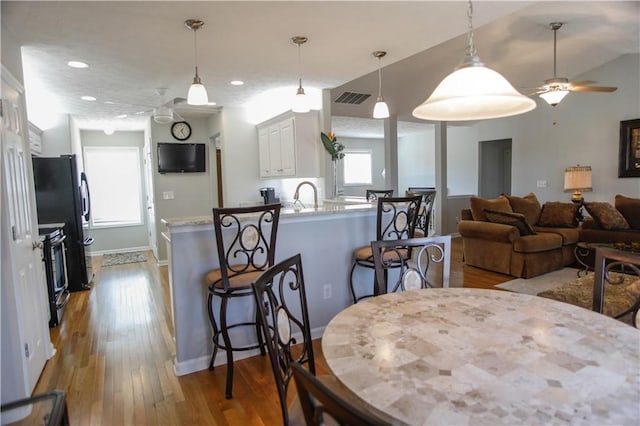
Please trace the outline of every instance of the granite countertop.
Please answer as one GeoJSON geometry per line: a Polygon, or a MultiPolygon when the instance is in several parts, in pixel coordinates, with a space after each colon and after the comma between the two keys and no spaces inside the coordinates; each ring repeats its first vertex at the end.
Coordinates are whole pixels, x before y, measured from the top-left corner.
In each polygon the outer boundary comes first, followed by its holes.
{"type": "MultiPolygon", "coordinates": [[[[328,203],[315,208],[293,208],[289,207],[280,209],[280,219],[286,218],[307,217],[330,215],[343,214],[353,212],[361,212],[376,211],[376,204],[366,203],[342,204],[344,203],[328,203]]],[[[213,221],[212,215],[200,216],[173,218],[164,218],[160,220],[169,228],[185,226],[206,225],[212,225],[213,221]]]]}
{"type": "Polygon", "coordinates": [[[525,294],[479,289],[429,289],[389,294],[368,299],[341,311],[324,329],[322,348],[328,367],[345,386],[362,398],[370,409],[386,419],[392,418],[394,424],[451,424],[462,425],[485,424],[637,424],[640,413],[640,331],[619,321],[576,306],[525,294]]]}

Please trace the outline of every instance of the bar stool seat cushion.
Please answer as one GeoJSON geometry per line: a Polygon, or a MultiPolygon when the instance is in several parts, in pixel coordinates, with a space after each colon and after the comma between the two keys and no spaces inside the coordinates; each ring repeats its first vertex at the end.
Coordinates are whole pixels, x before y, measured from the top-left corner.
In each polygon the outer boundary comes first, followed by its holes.
{"type": "MultiPolygon", "coordinates": [[[[371,246],[367,246],[361,247],[354,251],[354,256],[355,260],[360,261],[368,261],[373,262],[373,254],[371,246]]],[[[408,250],[404,249],[400,249],[398,250],[392,250],[386,251],[383,255],[385,261],[398,262],[400,261],[400,256],[402,256],[405,260],[408,256],[408,250]]]]}
{"type": "MultiPolygon", "coordinates": [[[[251,289],[251,284],[263,271],[252,267],[248,267],[246,272],[240,273],[235,272],[228,268],[229,285],[231,290],[237,290],[247,288],[251,289]]],[[[222,282],[222,274],[220,269],[216,269],[206,273],[205,280],[207,285],[215,287],[217,289],[224,289],[224,286],[222,282]]]]}

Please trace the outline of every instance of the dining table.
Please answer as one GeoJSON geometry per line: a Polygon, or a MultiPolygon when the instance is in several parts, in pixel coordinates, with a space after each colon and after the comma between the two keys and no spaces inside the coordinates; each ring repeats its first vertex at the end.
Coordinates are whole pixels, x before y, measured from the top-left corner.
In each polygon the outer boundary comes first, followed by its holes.
{"type": "Polygon", "coordinates": [[[323,353],[331,373],[372,412],[390,424],[427,425],[507,425],[544,424],[637,425],[640,420],[640,330],[601,314],[569,304],[536,296],[497,290],[466,288],[434,288],[379,295],[350,306],[336,315],[324,329],[322,340],[323,353]]]}

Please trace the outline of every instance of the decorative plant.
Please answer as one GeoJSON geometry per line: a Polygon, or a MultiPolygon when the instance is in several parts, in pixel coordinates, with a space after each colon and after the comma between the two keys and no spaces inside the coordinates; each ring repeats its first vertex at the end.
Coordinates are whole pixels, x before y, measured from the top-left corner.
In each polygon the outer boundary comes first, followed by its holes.
{"type": "Polygon", "coordinates": [[[336,136],[331,132],[327,133],[321,132],[321,136],[322,142],[326,150],[331,156],[332,161],[344,158],[345,154],[343,152],[345,146],[337,142],[336,136]]]}

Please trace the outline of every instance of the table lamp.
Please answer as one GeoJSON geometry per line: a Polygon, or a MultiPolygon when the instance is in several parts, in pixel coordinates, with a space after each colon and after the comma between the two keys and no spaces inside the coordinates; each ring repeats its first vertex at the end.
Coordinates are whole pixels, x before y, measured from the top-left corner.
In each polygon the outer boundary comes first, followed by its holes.
{"type": "Polygon", "coordinates": [[[566,167],[564,174],[564,191],[574,191],[572,196],[571,201],[575,203],[582,203],[584,199],[582,193],[583,192],[592,192],[592,170],[590,166],[584,166],[576,165],[578,166],[566,167]]]}

